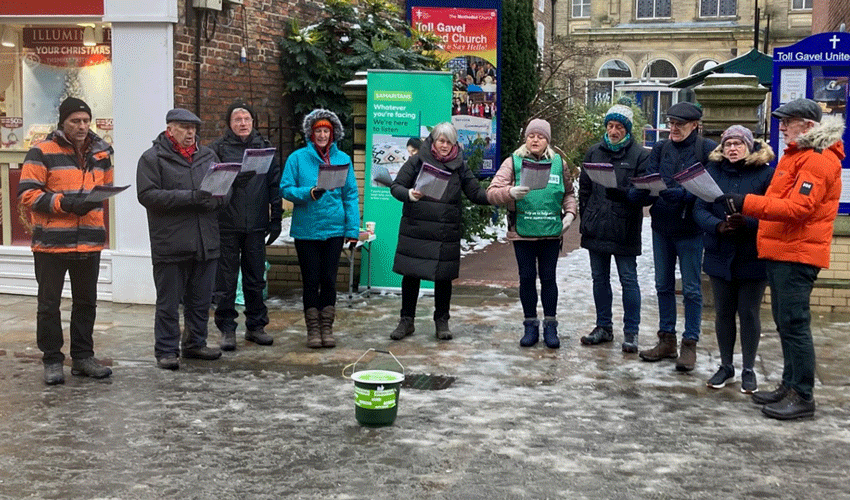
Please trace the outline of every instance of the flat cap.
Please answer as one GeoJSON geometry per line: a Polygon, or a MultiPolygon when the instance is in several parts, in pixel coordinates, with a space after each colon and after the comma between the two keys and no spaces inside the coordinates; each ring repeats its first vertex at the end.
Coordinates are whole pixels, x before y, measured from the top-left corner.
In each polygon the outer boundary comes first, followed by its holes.
{"type": "Polygon", "coordinates": [[[822,111],[820,105],[816,102],[810,99],[804,98],[799,98],[784,104],[772,112],[772,116],[779,119],[791,117],[796,118],[800,118],[812,120],[816,122],[820,122],[822,117],[822,111]]]}
{"type": "Polygon", "coordinates": [[[166,116],[166,123],[176,122],[185,123],[189,123],[199,125],[203,122],[194,114],[188,110],[181,108],[176,108],[169,111],[166,116]]]}
{"type": "Polygon", "coordinates": [[[665,112],[668,119],[670,118],[687,122],[700,120],[702,116],[702,110],[691,102],[680,102],[673,105],[665,112]]]}

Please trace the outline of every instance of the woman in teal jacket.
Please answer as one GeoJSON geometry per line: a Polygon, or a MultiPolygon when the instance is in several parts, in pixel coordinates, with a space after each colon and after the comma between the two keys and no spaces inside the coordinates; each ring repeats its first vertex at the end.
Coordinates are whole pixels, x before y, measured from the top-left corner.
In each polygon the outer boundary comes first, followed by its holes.
{"type": "Polygon", "coordinates": [[[336,343],[332,330],[335,314],[337,270],[343,243],[356,243],[359,233],[360,218],[356,180],[350,157],[335,145],[344,135],[342,124],[334,112],[317,108],[304,118],[302,128],[307,145],[289,155],[282,173],[280,189],[281,196],[294,204],[290,233],[294,240],[302,276],[304,313],[307,327],[307,346],[313,348],[334,347],[336,343]],[[348,165],[347,182],[341,187],[327,191],[316,186],[321,165],[348,165]]]}

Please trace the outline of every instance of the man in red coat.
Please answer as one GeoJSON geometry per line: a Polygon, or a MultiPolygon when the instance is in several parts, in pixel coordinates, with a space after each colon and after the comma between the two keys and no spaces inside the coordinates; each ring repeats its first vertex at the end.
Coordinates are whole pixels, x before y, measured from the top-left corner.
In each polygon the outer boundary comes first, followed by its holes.
{"type": "Polygon", "coordinates": [[[784,420],[813,416],[815,409],[813,394],[815,355],[810,326],[810,295],[819,270],[829,266],[833,225],[837,212],[841,190],[841,160],[845,157],[843,143],[844,121],[839,117],[822,117],[821,107],[810,99],[796,99],[777,108],[772,115],[780,120],[779,128],[786,146],[769,187],[763,196],[755,195],[725,194],[717,200],[726,203],[728,213],[738,212],[760,219],[757,243],[760,258],[766,259],[773,317],[779,333],[784,359],[782,380],[774,391],[753,394],[753,401],[763,405],[762,412],[769,417],[784,420]]]}

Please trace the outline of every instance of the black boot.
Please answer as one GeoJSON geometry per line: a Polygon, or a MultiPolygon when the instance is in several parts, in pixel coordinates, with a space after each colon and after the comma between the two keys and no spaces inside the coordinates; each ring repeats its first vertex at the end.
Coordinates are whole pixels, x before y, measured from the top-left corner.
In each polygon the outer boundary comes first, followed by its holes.
{"type": "Polygon", "coordinates": [[[413,334],[415,330],[414,322],[414,318],[409,316],[402,316],[399,320],[397,327],[391,332],[390,337],[393,340],[400,340],[409,335],[413,334]]]}
{"type": "Polygon", "coordinates": [[[558,337],[558,330],[557,332],[558,321],[554,320],[544,319],[543,324],[543,333],[544,341],[547,347],[552,349],[556,349],[560,347],[560,341],[558,337]]]}
{"type": "Polygon", "coordinates": [[[539,328],[540,323],[538,319],[534,318],[535,319],[525,319],[523,323],[524,327],[524,335],[520,341],[520,346],[525,347],[531,347],[538,343],[540,333],[539,328]]]}

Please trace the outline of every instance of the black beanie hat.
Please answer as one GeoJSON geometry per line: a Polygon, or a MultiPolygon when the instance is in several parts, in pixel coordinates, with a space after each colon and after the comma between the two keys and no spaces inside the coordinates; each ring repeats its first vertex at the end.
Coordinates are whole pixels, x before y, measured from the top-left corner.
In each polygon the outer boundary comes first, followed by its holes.
{"type": "Polygon", "coordinates": [[[91,120],[92,114],[90,107],[82,100],[74,97],[68,97],[59,105],[59,124],[60,128],[65,120],[72,114],[79,111],[86,112],[91,120]]]}
{"type": "Polygon", "coordinates": [[[237,100],[230,105],[227,109],[224,119],[227,127],[230,127],[230,122],[231,116],[234,110],[241,108],[247,110],[250,114],[256,125],[257,117],[252,107],[246,102],[241,100],[237,100]]]}

